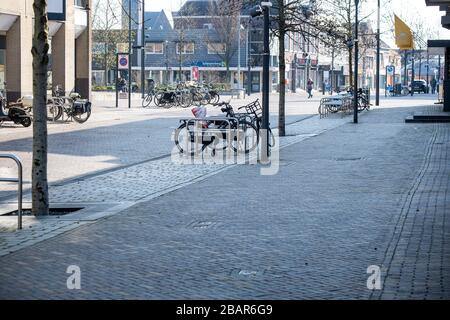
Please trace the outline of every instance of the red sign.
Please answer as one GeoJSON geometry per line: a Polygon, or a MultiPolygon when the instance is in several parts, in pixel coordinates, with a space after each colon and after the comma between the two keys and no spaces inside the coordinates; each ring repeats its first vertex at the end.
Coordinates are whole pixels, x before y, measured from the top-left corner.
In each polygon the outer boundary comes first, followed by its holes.
{"type": "Polygon", "coordinates": [[[191,73],[192,77],[191,76],[192,80],[197,81],[198,81],[199,77],[199,72],[198,67],[192,67],[191,73]]]}

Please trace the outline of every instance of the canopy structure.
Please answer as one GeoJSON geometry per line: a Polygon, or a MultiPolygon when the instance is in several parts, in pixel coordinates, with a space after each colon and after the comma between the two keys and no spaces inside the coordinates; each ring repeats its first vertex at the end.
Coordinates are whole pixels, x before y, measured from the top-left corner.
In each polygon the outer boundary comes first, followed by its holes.
{"type": "MultiPolygon", "coordinates": [[[[430,53],[435,54],[445,55],[444,78],[444,112],[450,112],[450,40],[428,40],[428,46],[430,49],[430,53]]],[[[439,6],[440,11],[445,11],[446,14],[442,17],[441,22],[443,28],[450,29],[450,0],[425,0],[427,6],[439,6]]]]}
{"type": "Polygon", "coordinates": [[[439,9],[446,12],[446,15],[442,17],[441,22],[442,26],[445,28],[450,29],[450,0],[425,0],[427,6],[439,6],[439,9]]]}

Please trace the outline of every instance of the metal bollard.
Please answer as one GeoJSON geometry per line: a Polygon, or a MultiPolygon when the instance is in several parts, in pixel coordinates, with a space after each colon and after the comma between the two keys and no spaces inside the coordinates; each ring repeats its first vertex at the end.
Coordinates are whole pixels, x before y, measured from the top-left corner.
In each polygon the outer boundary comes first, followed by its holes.
{"type": "Polygon", "coordinates": [[[23,198],[22,194],[23,184],[23,168],[21,160],[16,156],[12,154],[0,154],[0,158],[9,159],[13,160],[17,164],[18,170],[18,178],[16,179],[12,179],[0,178],[0,181],[13,182],[17,182],[18,184],[18,230],[22,229],[22,202],[23,198]]]}

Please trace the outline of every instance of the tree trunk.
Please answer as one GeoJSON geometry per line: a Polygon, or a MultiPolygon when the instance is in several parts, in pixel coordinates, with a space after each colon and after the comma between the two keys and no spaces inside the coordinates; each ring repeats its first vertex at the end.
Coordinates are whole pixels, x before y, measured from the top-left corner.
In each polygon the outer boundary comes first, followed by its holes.
{"type": "Polygon", "coordinates": [[[285,136],[285,97],[286,87],[285,71],[286,67],[285,62],[285,45],[284,41],[285,37],[285,31],[284,0],[280,0],[279,3],[279,107],[278,124],[279,136],[285,136]]]}
{"type": "Polygon", "coordinates": [[[34,0],[33,6],[35,19],[32,53],[33,59],[33,146],[32,169],[32,213],[35,215],[49,215],[49,210],[48,184],[47,177],[47,110],[46,106],[47,94],[47,82],[48,52],[49,48],[48,39],[47,0],[34,0]]]}
{"type": "Polygon", "coordinates": [[[348,52],[349,61],[348,59],[349,65],[349,84],[350,88],[352,86],[354,82],[353,81],[353,49],[349,49],[348,52]]]}

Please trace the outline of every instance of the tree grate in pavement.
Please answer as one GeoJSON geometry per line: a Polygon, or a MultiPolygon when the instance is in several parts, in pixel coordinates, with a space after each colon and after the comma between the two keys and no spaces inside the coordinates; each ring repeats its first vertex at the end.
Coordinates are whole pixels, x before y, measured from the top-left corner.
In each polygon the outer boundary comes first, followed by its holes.
{"type": "MultiPolygon", "coordinates": [[[[84,207],[71,207],[69,208],[50,208],[49,211],[49,215],[52,216],[60,216],[69,214],[84,209],[84,207]]],[[[22,215],[25,216],[32,216],[32,209],[30,208],[26,208],[22,210],[22,215]]],[[[18,214],[18,210],[14,210],[1,215],[8,216],[17,216],[18,214]]]]}

